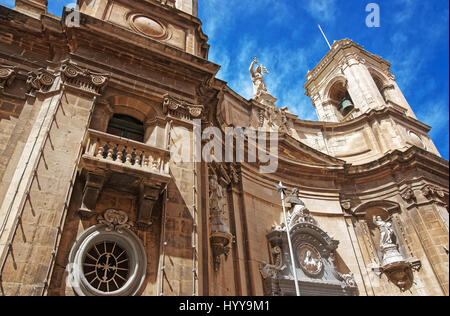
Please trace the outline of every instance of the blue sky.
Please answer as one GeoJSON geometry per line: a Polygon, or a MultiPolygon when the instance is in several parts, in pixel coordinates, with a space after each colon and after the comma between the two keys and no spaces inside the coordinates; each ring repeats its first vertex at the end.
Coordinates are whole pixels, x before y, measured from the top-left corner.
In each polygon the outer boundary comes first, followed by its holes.
{"type": "MultiPolygon", "coordinates": [[[[203,31],[209,36],[210,52],[210,60],[223,66],[217,77],[227,81],[231,88],[246,98],[252,98],[252,85],[248,69],[253,57],[258,56],[259,61],[267,67],[270,73],[267,77],[268,90],[279,99],[278,106],[287,106],[302,119],[317,120],[317,116],[309,98],[305,96],[303,86],[307,70],[312,70],[327,52],[328,48],[316,25],[320,23],[330,41],[350,38],[370,52],[379,55],[392,63],[392,70],[401,89],[420,121],[432,126],[430,134],[442,156],[449,159],[449,0],[418,1],[414,0],[222,0],[199,0],[199,16],[203,23],[203,31]],[[367,15],[366,5],[373,2],[380,6],[380,28],[368,28],[365,23],[367,15]]],[[[49,0],[49,12],[61,16],[63,5],[75,2],[72,0],[49,0]]],[[[0,5],[13,6],[13,0],[0,0],[0,5]]]]}

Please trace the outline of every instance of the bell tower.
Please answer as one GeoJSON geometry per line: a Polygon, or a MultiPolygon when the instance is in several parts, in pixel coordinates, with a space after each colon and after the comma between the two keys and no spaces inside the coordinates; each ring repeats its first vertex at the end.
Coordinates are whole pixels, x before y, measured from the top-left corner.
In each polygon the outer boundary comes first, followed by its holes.
{"type": "Polygon", "coordinates": [[[311,97],[320,121],[331,122],[337,122],[348,121],[372,110],[390,107],[395,109],[412,118],[417,119],[397,84],[394,76],[390,70],[391,64],[377,55],[373,55],[349,39],[345,39],[334,43],[331,49],[313,70],[307,74],[307,80],[305,86],[307,96],[311,97]]]}

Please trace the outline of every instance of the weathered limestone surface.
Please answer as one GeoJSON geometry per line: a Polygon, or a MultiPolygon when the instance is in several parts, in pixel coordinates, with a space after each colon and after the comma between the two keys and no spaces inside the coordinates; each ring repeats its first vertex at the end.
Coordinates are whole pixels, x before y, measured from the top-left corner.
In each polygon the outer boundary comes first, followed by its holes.
{"type": "MultiPolygon", "coordinates": [[[[146,253],[137,263],[145,262],[142,284],[134,294],[153,296],[202,295],[231,296],[295,294],[292,280],[280,278],[278,269],[291,269],[278,264],[290,265],[289,256],[279,257],[268,236],[284,230],[280,195],[275,187],[281,180],[290,194],[298,187],[298,197],[329,240],[331,248],[337,246],[334,257],[326,262],[336,272],[333,278],[310,277],[309,291],[322,294],[345,285],[352,290],[334,293],[368,296],[393,295],[448,295],[448,174],[448,162],[441,157],[428,134],[430,127],[418,121],[390,72],[390,63],[366,51],[350,40],[338,41],[314,70],[307,75],[305,88],[319,117],[319,122],[305,121],[275,103],[277,99],[268,93],[263,79],[254,77],[256,98],[245,100],[215,76],[220,67],[207,60],[209,45],[197,17],[197,0],[95,1],[79,0],[81,25],[77,27],[63,25],[67,12],[60,18],[47,14],[45,0],[20,0],[14,11],[0,6],[0,227],[0,294],[5,295],[78,295],[75,273],[90,273],[72,264],[72,253],[87,231],[101,226],[114,230],[119,241],[121,228],[136,238],[135,245],[146,253]],[[195,132],[216,126],[224,134],[227,127],[261,128],[278,133],[278,170],[271,174],[259,173],[260,163],[218,161],[216,151],[211,152],[212,162],[193,162],[195,132]],[[383,266],[382,230],[372,220],[376,215],[391,226],[396,238],[390,244],[401,259],[391,267],[383,266]],[[352,103],[347,114],[338,107],[346,96],[352,103]],[[119,131],[110,122],[126,118],[119,131]],[[104,218],[111,209],[118,215],[109,221],[104,218]],[[139,134],[140,141],[132,140],[128,133],[139,134]],[[119,223],[121,213],[127,221],[119,223]]],[[[113,261],[100,261],[94,263],[105,283],[113,261]]],[[[246,158],[250,147],[245,143],[246,158]]]]}

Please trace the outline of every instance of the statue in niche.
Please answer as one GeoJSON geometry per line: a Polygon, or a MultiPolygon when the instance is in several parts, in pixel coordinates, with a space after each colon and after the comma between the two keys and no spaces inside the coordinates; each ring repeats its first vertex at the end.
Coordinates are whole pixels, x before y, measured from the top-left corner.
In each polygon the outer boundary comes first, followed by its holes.
{"type": "Polygon", "coordinates": [[[255,71],[254,67],[258,63],[257,58],[256,56],[251,64],[249,71],[250,71],[253,83],[254,93],[254,98],[256,99],[260,98],[263,94],[268,94],[268,93],[264,79],[264,73],[269,74],[268,70],[264,67],[261,65],[257,66],[255,71]]]}
{"type": "Polygon", "coordinates": [[[217,176],[213,175],[210,179],[210,186],[209,184],[210,189],[209,202],[211,214],[213,212],[219,213],[219,214],[223,213],[224,200],[224,196],[222,187],[218,182],[217,176]]]}
{"type": "Polygon", "coordinates": [[[379,228],[380,232],[380,246],[382,249],[390,246],[395,245],[395,233],[392,227],[392,223],[388,221],[383,221],[381,217],[382,216],[374,216],[373,219],[374,224],[379,228]]]}

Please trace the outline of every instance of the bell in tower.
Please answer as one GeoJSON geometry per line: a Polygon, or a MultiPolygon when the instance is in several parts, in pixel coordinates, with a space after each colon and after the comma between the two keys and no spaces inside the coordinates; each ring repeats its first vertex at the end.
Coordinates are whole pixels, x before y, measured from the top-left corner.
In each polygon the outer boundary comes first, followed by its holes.
{"type": "Polygon", "coordinates": [[[327,54],[312,71],[307,74],[307,80],[305,85],[306,95],[311,97],[320,121],[333,122],[339,122],[351,120],[371,111],[390,107],[412,118],[416,118],[412,110],[397,84],[390,70],[391,63],[376,55],[369,53],[360,46],[349,39],[335,41],[327,54]]]}
{"type": "Polygon", "coordinates": [[[344,97],[339,105],[338,104],[338,109],[342,114],[345,117],[355,108],[353,103],[350,97],[349,96],[345,96],[347,97],[344,97]]]}

